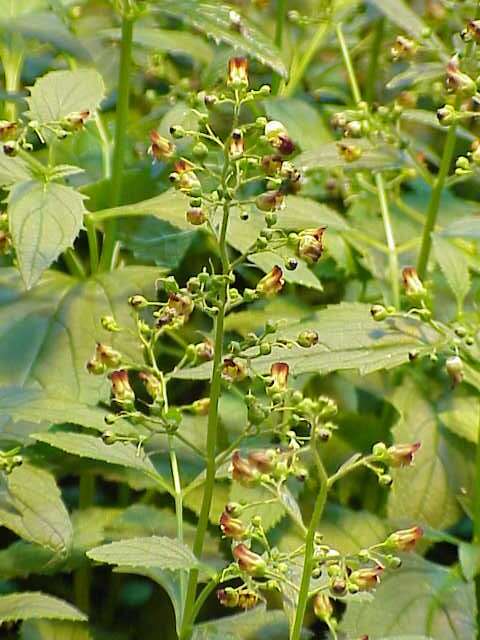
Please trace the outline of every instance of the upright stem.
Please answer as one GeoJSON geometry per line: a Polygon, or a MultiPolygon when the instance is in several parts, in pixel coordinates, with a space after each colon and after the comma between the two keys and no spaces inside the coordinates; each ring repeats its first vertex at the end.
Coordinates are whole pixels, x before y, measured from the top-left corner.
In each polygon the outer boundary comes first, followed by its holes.
{"type": "MultiPolygon", "coordinates": [[[[8,44],[2,47],[1,54],[5,77],[5,88],[8,93],[18,93],[20,86],[20,82],[24,56],[24,48],[21,36],[15,34],[9,38],[8,44]]],[[[5,119],[9,121],[15,121],[17,116],[17,106],[15,102],[5,101],[4,113],[5,119]]]]}
{"type": "MultiPolygon", "coordinates": [[[[283,39],[283,35],[285,22],[286,6],[286,0],[277,0],[276,15],[276,25],[274,42],[278,49],[281,50],[283,39]]],[[[281,80],[281,76],[278,74],[274,74],[271,87],[273,95],[277,95],[280,86],[281,80]]]]}
{"type": "MultiPolygon", "coordinates": [[[[171,471],[172,475],[174,490],[175,510],[176,514],[177,536],[178,542],[183,543],[183,504],[182,489],[177,458],[175,448],[174,436],[169,436],[168,439],[171,471]]],[[[180,584],[181,602],[184,603],[186,584],[186,575],[183,570],[180,575],[180,584]]]]}
{"type": "Polygon", "coordinates": [[[439,209],[442,193],[452,160],[454,152],[456,140],[457,125],[454,124],[449,127],[446,138],[439,170],[433,185],[425,222],[423,231],[421,247],[417,265],[417,271],[420,278],[425,277],[432,242],[431,238],[431,234],[435,226],[439,209]]]}
{"type": "Polygon", "coordinates": [[[78,256],[72,248],[67,248],[63,254],[63,258],[66,265],[70,273],[76,277],[82,279],[86,278],[86,272],[82,262],[78,256]]]}
{"type": "Polygon", "coordinates": [[[287,85],[283,93],[287,97],[292,96],[300,83],[308,67],[320,45],[328,29],[328,21],[319,24],[318,28],[310,42],[307,49],[296,66],[287,85]]]}
{"type": "Polygon", "coordinates": [[[328,477],[322,461],[318,452],[314,427],[312,432],[311,447],[315,459],[320,485],[319,491],[315,503],[309,526],[306,534],[304,563],[294,623],[290,636],[290,640],[299,640],[301,636],[302,628],[309,595],[309,590],[312,573],[314,566],[314,549],[315,535],[326,503],[328,484],[328,477]]]}
{"type": "Polygon", "coordinates": [[[361,95],[354,70],[352,62],[343,33],[341,24],[339,23],[336,27],[336,32],[339,42],[343,58],[346,68],[353,97],[356,104],[362,101],[361,95]]]}
{"type": "MultiPolygon", "coordinates": [[[[225,283],[221,289],[215,326],[214,352],[213,369],[210,392],[210,403],[207,427],[206,468],[206,476],[202,504],[193,547],[193,554],[199,558],[202,554],[205,536],[207,530],[213,494],[216,470],[216,453],[218,422],[218,409],[221,390],[221,381],[225,312],[227,293],[227,284],[225,283]]],[[[192,569],[190,573],[185,604],[183,624],[181,638],[188,638],[191,632],[192,621],[192,612],[194,608],[199,569],[192,569]]],[[[230,270],[226,248],[226,236],[230,205],[226,200],[223,207],[223,212],[219,243],[220,248],[223,274],[227,275],[230,270]]]]}
{"type": "Polygon", "coordinates": [[[393,303],[395,307],[399,308],[400,304],[399,271],[398,257],[393,232],[388,204],[383,177],[381,173],[377,173],[375,177],[385,233],[387,243],[389,259],[389,271],[393,303]]]}
{"type": "MultiPolygon", "coordinates": [[[[75,601],[77,605],[83,612],[88,613],[90,608],[90,596],[91,570],[90,565],[86,564],[78,569],[74,574],[74,583],[75,601]]],[[[80,476],[79,491],[79,509],[84,510],[92,506],[95,494],[95,479],[94,475],[84,474],[80,476]]]]}
{"type": "MultiPolygon", "coordinates": [[[[480,417],[479,415],[478,437],[477,441],[475,483],[473,509],[473,529],[474,533],[473,538],[473,543],[480,546],[480,417]]],[[[477,640],[480,640],[480,571],[475,577],[476,602],[477,604],[477,640]]]]}
{"type": "MultiPolygon", "coordinates": [[[[117,93],[117,102],[114,145],[112,168],[111,193],[111,206],[115,207],[120,203],[122,191],[124,158],[127,136],[127,129],[129,109],[131,62],[134,20],[126,14],[122,19],[122,30],[120,64],[117,93]]],[[[117,221],[115,219],[106,224],[105,229],[104,243],[99,267],[103,271],[110,270],[113,266],[116,244],[117,221]]]]}
{"type": "Polygon", "coordinates": [[[376,84],[378,77],[379,62],[385,26],[385,18],[380,17],[377,21],[374,33],[373,43],[371,48],[369,65],[367,75],[367,79],[365,92],[366,100],[369,104],[374,100],[376,84]]]}

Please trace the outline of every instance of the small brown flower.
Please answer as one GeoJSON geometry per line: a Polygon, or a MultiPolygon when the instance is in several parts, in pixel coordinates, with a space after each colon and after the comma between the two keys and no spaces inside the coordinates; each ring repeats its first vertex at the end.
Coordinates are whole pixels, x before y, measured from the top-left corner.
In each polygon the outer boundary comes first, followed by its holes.
{"type": "Polygon", "coordinates": [[[460,71],[458,58],[455,55],[449,62],[447,66],[446,77],[446,90],[462,97],[472,97],[477,91],[477,87],[475,81],[468,75],[460,71]]]}
{"type": "Polygon", "coordinates": [[[248,60],[244,57],[232,57],[228,62],[227,85],[235,89],[243,88],[244,89],[248,88],[249,81],[248,76],[248,60]]]}
{"type": "Polygon", "coordinates": [[[379,564],[376,567],[370,568],[359,569],[351,573],[349,577],[350,582],[356,586],[361,591],[369,591],[375,588],[379,584],[381,576],[384,570],[379,564]]]}
{"type": "Polygon", "coordinates": [[[233,555],[238,564],[240,569],[253,576],[260,577],[265,574],[266,564],[263,558],[249,549],[246,545],[242,543],[236,546],[233,550],[233,555]]]}
{"type": "Polygon", "coordinates": [[[256,289],[257,293],[267,296],[275,295],[281,291],[285,283],[283,271],[280,266],[275,265],[269,273],[264,276],[258,283],[256,289]]]}
{"type": "Polygon", "coordinates": [[[402,271],[402,275],[405,292],[407,296],[412,297],[420,298],[426,296],[426,290],[421,280],[420,279],[416,270],[414,267],[405,267],[402,271]]]}
{"type": "Polygon", "coordinates": [[[118,370],[111,373],[110,377],[112,388],[112,394],[115,400],[120,403],[129,405],[134,403],[135,395],[129,381],[127,370],[118,370]]]}
{"type": "Polygon", "coordinates": [[[281,392],[286,390],[288,386],[289,368],[289,364],[282,362],[278,362],[271,365],[270,375],[272,382],[270,386],[270,391],[272,388],[276,392],[281,392]]]}
{"type": "Polygon", "coordinates": [[[387,540],[387,543],[399,551],[412,551],[423,535],[423,528],[416,526],[409,529],[396,531],[389,536],[387,540]]]}
{"type": "Polygon", "coordinates": [[[389,447],[386,452],[386,462],[393,467],[399,467],[408,466],[413,463],[415,454],[421,446],[420,441],[415,443],[407,444],[397,444],[389,447]]]}
{"type": "Polygon", "coordinates": [[[156,376],[151,373],[145,372],[140,372],[138,375],[139,379],[143,382],[147,392],[154,401],[163,397],[163,386],[160,380],[156,376]]]}
{"type": "Polygon", "coordinates": [[[277,453],[272,449],[265,450],[253,451],[248,454],[248,462],[261,473],[266,474],[270,473],[274,469],[276,465],[277,453]]]}
{"type": "Polygon", "coordinates": [[[225,589],[221,589],[217,590],[216,594],[219,601],[221,605],[230,608],[238,607],[239,597],[238,591],[230,587],[226,587],[225,589]]]}
{"type": "Polygon", "coordinates": [[[221,515],[219,523],[220,524],[220,528],[225,537],[231,538],[237,540],[239,540],[243,538],[246,530],[245,526],[241,520],[234,517],[225,510],[221,515]]]}
{"type": "Polygon", "coordinates": [[[150,133],[150,145],[147,152],[156,160],[165,160],[170,158],[174,154],[175,150],[175,145],[165,138],[160,135],[158,131],[152,130],[150,133]]]}
{"type": "Polygon", "coordinates": [[[239,129],[235,129],[231,135],[229,149],[230,156],[234,159],[238,159],[243,155],[244,151],[244,141],[243,132],[239,129]]]}
{"type": "Polygon", "coordinates": [[[259,478],[259,471],[246,460],[242,458],[239,451],[235,451],[232,456],[232,477],[234,481],[238,482],[244,486],[249,486],[257,482],[259,478]]]}
{"type": "Polygon", "coordinates": [[[283,206],[284,202],[284,193],[279,190],[269,190],[257,196],[255,202],[256,206],[260,211],[269,212],[275,211],[279,209],[283,206]]]}
{"type": "Polygon", "coordinates": [[[314,612],[317,618],[323,621],[330,620],[333,614],[333,606],[331,600],[325,593],[320,592],[315,595],[313,599],[313,606],[314,612]]]}
{"type": "Polygon", "coordinates": [[[247,367],[243,361],[231,358],[226,358],[223,360],[222,371],[222,377],[226,382],[230,383],[239,382],[245,379],[247,375],[247,367]]]}
{"type": "Polygon", "coordinates": [[[464,377],[464,369],[462,360],[459,356],[455,355],[447,358],[445,366],[448,374],[451,380],[453,388],[462,382],[464,377]]]}
{"type": "Polygon", "coordinates": [[[285,127],[280,121],[269,121],[265,126],[265,136],[268,142],[282,155],[291,155],[295,149],[295,144],[289,136],[285,127]]]}
{"type": "Polygon", "coordinates": [[[318,227],[320,228],[306,230],[300,234],[300,237],[298,247],[298,253],[299,257],[312,264],[317,262],[323,254],[324,249],[323,238],[327,227],[318,227]]]}

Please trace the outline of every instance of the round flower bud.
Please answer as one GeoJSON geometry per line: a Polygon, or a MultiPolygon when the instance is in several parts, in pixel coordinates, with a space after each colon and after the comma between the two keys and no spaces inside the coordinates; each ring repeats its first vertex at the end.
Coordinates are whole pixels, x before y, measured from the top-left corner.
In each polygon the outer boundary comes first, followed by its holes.
{"type": "Polygon", "coordinates": [[[208,217],[204,210],[200,207],[190,207],[186,213],[186,218],[188,222],[194,226],[199,226],[203,224],[207,221],[208,217]]]}
{"type": "Polygon", "coordinates": [[[297,344],[302,347],[307,348],[314,346],[318,343],[319,339],[318,331],[311,329],[301,332],[297,337],[297,344]]]}

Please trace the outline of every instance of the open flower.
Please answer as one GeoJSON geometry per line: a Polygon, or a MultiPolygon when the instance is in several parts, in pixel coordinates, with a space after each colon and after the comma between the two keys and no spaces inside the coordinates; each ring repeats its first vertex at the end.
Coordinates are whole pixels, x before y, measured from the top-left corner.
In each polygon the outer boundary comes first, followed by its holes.
{"type": "Polygon", "coordinates": [[[291,155],[295,149],[295,144],[289,136],[285,127],[280,121],[268,121],[265,126],[265,136],[268,142],[282,155],[291,155]]]}
{"type": "Polygon", "coordinates": [[[402,271],[402,275],[405,292],[406,295],[413,298],[421,298],[425,296],[427,292],[415,268],[413,267],[404,267],[402,271]]]}
{"type": "Polygon", "coordinates": [[[244,57],[234,57],[229,59],[228,64],[227,85],[235,89],[247,88],[249,83],[248,74],[248,60],[244,57]]]}
{"type": "Polygon", "coordinates": [[[275,295],[281,291],[285,283],[283,271],[280,266],[275,265],[269,273],[264,276],[258,283],[256,289],[257,293],[267,296],[275,295]]]}
{"type": "Polygon", "coordinates": [[[395,467],[409,466],[413,463],[415,455],[421,445],[420,441],[415,443],[407,444],[399,444],[389,447],[386,452],[386,461],[390,466],[395,467]]]}
{"type": "Polygon", "coordinates": [[[232,456],[232,476],[233,480],[245,486],[249,486],[256,483],[259,479],[259,472],[257,469],[241,456],[239,451],[235,451],[232,456]]]}
{"type": "Polygon", "coordinates": [[[221,515],[219,523],[221,530],[225,537],[234,538],[232,539],[239,540],[243,538],[246,530],[245,526],[241,520],[232,516],[226,509],[221,515]]]}
{"type": "Polygon", "coordinates": [[[380,565],[378,565],[372,568],[367,568],[359,569],[351,573],[349,577],[350,582],[354,585],[361,591],[368,591],[374,589],[379,584],[381,576],[384,570],[380,565]]]}
{"type": "Polygon", "coordinates": [[[289,364],[282,362],[278,362],[271,365],[270,376],[272,380],[271,384],[269,388],[275,392],[281,392],[286,390],[288,385],[289,369],[289,364]]]}
{"type": "Polygon", "coordinates": [[[153,160],[169,159],[173,155],[175,151],[175,145],[165,138],[160,135],[158,131],[152,130],[150,133],[150,145],[147,152],[150,155],[155,159],[153,160]]]}
{"type": "Polygon", "coordinates": [[[299,257],[310,263],[316,263],[322,256],[324,249],[323,239],[326,228],[325,226],[314,229],[310,229],[306,230],[301,233],[297,250],[299,257]]]}
{"type": "Polygon", "coordinates": [[[127,370],[121,370],[113,371],[110,376],[113,398],[118,402],[127,405],[133,405],[135,398],[134,392],[129,382],[128,374],[127,370]]]}

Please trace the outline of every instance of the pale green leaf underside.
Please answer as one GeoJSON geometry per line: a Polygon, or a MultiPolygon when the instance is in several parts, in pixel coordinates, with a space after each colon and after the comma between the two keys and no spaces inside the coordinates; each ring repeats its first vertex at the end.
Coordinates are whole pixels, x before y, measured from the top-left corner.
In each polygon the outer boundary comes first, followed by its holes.
{"type": "Polygon", "coordinates": [[[137,451],[137,447],[130,443],[117,442],[110,445],[106,445],[101,438],[91,435],[78,433],[58,431],[59,432],[46,432],[32,435],[32,437],[39,441],[77,456],[104,461],[108,463],[131,468],[151,474],[155,474],[155,468],[143,451],[137,451]]]}
{"type": "MultiPolygon", "coordinates": [[[[118,349],[130,359],[140,358],[139,344],[128,331],[135,329],[127,300],[129,296],[136,293],[151,294],[154,282],[160,272],[159,268],[131,266],[111,273],[99,274],[94,278],[82,282],[58,272],[48,271],[37,285],[31,291],[25,291],[16,269],[3,268],[0,280],[0,386],[6,391],[0,398],[0,415],[34,422],[57,421],[77,423],[104,431],[102,408],[97,407],[99,402],[109,402],[109,385],[104,376],[91,376],[86,369],[86,363],[93,355],[96,341],[105,342],[118,349]],[[103,315],[111,315],[127,330],[114,334],[107,333],[101,326],[100,320],[103,315]]],[[[4,426],[4,436],[24,440],[15,425],[4,426]]],[[[131,432],[131,428],[124,422],[121,428],[131,432]]],[[[38,425],[31,430],[39,431],[38,425]]]]}
{"type": "Polygon", "coordinates": [[[8,203],[9,225],[17,255],[19,269],[26,287],[30,288],[38,281],[42,274],[59,255],[63,251],[72,245],[81,227],[85,210],[82,196],[72,188],[54,183],[43,184],[36,181],[30,180],[15,184],[9,194],[8,203]]]}
{"type": "Polygon", "coordinates": [[[31,95],[28,99],[30,119],[37,121],[41,124],[60,120],[73,113],[87,110],[92,112],[97,109],[105,94],[105,89],[102,77],[95,69],[78,69],[65,71],[52,71],[41,77],[30,90],[31,95]]]}
{"type": "Polygon", "coordinates": [[[474,615],[475,603],[473,587],[454,575],[451,570],[416,557],[407,557],[400,571],[386,574],[376,592],[371,603],[349,603],[341,628],[351,637],[367,634],[374,638],[387,638],[411,634],[423,634],[428,637],[444,640],[473,640],[476,636],[474,615]]]}
{"type": "Polygon", "coordinates": [[[26,181],[30,180],[33,177],[29,167],[23,159],[19,157],[9,157],[0,149],[0,185],[6,187],[10,186],[17,182],[26,181]]]}
{"type": "Polygon", "coordinates": [[[476,216],[462,218],[454,222],[441,231],[441,235],[447,237],[457,237],[475,240],[480,239],[480,217],[476,216]]]}
{"type": "Polygon", "coordinates": [[[470,288],[471,282],[468,263],[464,253],[450,241],[437,234],[433,234],[433,240],[434,254],[444,276],[457,301],[459,308],[461,308],[470,288]]]}
{"type": "Polygon", "coordinates": [[[24,463],[0,482],[0,524],[10,529],[24,539],[50,549],[56,553],[65,555],[71,546],[73,531],[70,519],[53,476],[46,470],[24,463]]]}
{"type": "Polygon", "coordinates": [[[68,603],[55,597],[38,592],[24,592],[0,596],[0,622],[34,619],[52,619],[76,621],[85,621],[86,617],[83,613],[68,603]]]}
{"type": "Polygon", "coordinates": [[[235,25],[234,9],[220,3],[206,2],[195,0],[165,0],[156,7],[160,11],[176,16],[205,34],[216,42],[224,42],[265,64],[283,76],[287,76],[287,70],[280,51],[273,44],[271,38],[267,37],[255,26],[242,16],[240,28],[235,25]]]}
{"type": "Polygon", "coordinates": [[[282,640],[288,636],[287,620],[283,612],[277,610],[266,611],[264,607],[259,606],[251,611],[200,624],[195,627],[192,640],[282,640]]]}
{"type": "Polygon", "coordinates": [[[447,466],[448,462],[442,459],[443,438],[440,432],[435,408],[423,396],[411,381],[405,380],[391,399],[401,416],[393,431],[395,443],[421,442],[421,447],[415,457],[415,464],[409,468],[392,469],[391,473],[394,480],[388,499],[388,515],[391,520],[401,523],[427,525],[436,529],[442,529],[454,524],[460,515],[460,511],[456,496],[450,485],[447,466]]]}
{"type": "MultiPolygon", "coordinates": [[[[357,369],[362,375],[384,369],[391,369],[409,361],[409,353],[417,350],[420,356],[431,352],[442,340],[437,332],[414,319],[392,318],[383,322],[376,322],[371,318],[369,305],[357,303],[344,303],[331,306],[317,313],[312,319],[291,326],[279,334],[283,336],[293,338],[305,329],[315,329],[319,334],[319,344],[309,349],[295,346],[290,349],[274,349],[271,355],[252,360],[252,368],[255,372],[262,373],[268,371],[272,363],[281,360],[289,364],[294,375],[314,372],[322,374],[338,370],[357,369]]],[[[177,377],[188,379],[204,379],[209,377],[211,365],[207,364],[178,372],[177,377]]]]}
{"type": "Polygon", "coordinates": [[[198,566],[198,561],[187,546],[172,538],[152,536],[144,538],[136,538],[115,542],[97,547],[87,552],[88,557],[98,562],[116,565],[120,567],[135,567],[156,568],[172,570],[190,569],[198,566]]]}
{"type": "Polygon", "coordinates": [[[384,145],[374,146],[366,139],[348,139],[342,142],[348,145],[359,147],[362,151],[360,158],[352,162],[347,162],[339,152],[338,142],[329,142],[321,145],[313,150],[305,151],[295,158],[295,165],[302,171],[307,173],[312,171],[324,169],[331,169],[337,167],[341,167],[346,171],[351,170],[353,171],[361,169],[374,170],[382,170],[401,167],[404,162],[400,154],[392,152],[392,149],[384,145]]]}
{"type": "Polygon", "coordinates": [[[37,621],[28,621],[23,623],[20,635],[20,640],[92,640],[92,637],[86,625],[81,623],[58,621],[39,620],[37,621]]]}

